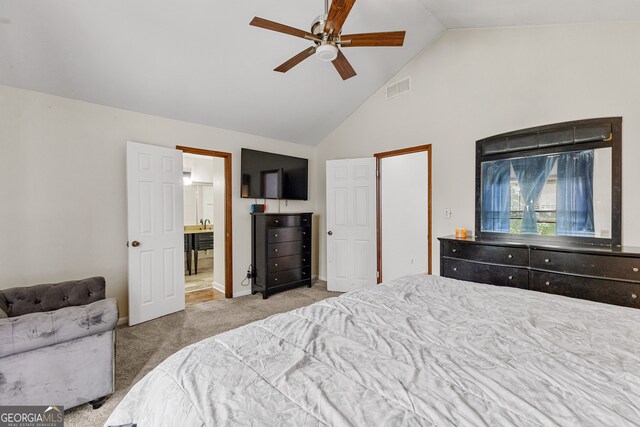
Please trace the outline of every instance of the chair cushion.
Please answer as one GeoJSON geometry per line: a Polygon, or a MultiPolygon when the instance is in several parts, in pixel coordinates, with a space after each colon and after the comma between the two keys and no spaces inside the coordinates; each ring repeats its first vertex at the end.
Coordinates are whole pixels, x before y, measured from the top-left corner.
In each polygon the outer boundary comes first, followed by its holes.
{"type": "Polygon", "coordinates": [[[55,284],[43,284],[34,286],[13,288],[0,291],[0,310],[4,311],[10,318],[37,312],[46,312],[66,307],[86,305],[100,300],[105,299],[105,279],[100,276],[87,279],[63,282],[55,284]]]}
{"type": "MultiPolygon", "coordinates": [[[[11,355],[74,340],[91,335],[103,333],[115,329],[118,319],[117,301],[113,297],[92,303],[88,305],[68,307],[48,312],[31,313],[6,319],[0,319],[0,358],[11,355]]],[[[2,389],[0,385],[0,396],[2,396],[2,389]]]]}

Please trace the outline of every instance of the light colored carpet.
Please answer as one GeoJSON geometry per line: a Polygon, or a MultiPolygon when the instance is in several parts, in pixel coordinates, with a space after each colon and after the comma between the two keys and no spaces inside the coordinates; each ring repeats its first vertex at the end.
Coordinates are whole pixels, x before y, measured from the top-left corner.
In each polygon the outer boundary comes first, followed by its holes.
{"type": "Polygon", "coordinates": [[[102,426],[114,409],[130,388],[146,374],[166,358],[186,346],[212,336],[267,317],[274,314],[295,309],[340,294],[327,291],[325,282],[317,282],[310,288],[302,287],[279,293],[263,300],[261,294],[230,299],[209,301],[188,308],[184,311],[176,313],[132,327],[122,326],[117,329],[116,342],[116,391],[100,409],[93,410],[89,404],[82,405],[65,412],[65,426],[102,426]]]}

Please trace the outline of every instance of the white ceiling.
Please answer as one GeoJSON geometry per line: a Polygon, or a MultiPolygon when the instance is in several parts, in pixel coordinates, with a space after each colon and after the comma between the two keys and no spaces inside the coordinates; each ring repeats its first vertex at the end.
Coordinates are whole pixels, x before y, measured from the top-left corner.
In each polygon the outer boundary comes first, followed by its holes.
{"type": "Polygon", "coordinates": [[[511,26],[531,26],[574,23],[630,21],[640,20],[640,0],[634,0],[419,0],[426,8],[436,16],[444,26],[450,29],[455,28],[469,28],[511,26]]]}
{"type": "Polygon", "coordinates": [[[323,12],[324,0],[90,0],[0,0],[0,17],[11,19],[11,24],[0,24],[0,83],[105,105],[310,145],[317,144],[381,86],[422,50],[425,45],[443,31],[441,24],[416,0],[359,0],[343,28],[348,33],[408,30],[404,48],[345,48],[345,54],[359,75],[344,82],[332,65],[312,57],[285,74],[273,72],[276,66],[313,44],[309,41],[250,26],[251,18],[258,16],[309,31],[312,19],[323,12]]]}
{"type": "Polygon", "coordinates": [[[54,0],[0,0],[0,84],[29,89],[110,106],[310,145],[317,144],[446,28],[516,25],[537,25],[572,22],[640,20],[640,0],[358,0],[344,28],[345,33],[408,30],[403,48],[353,48],[344,50],[359,76],[343,82],[332,65],[310,58],[286,74],[272,72],[274,67],[311,45],[305,40],[249,26],[250,19],[257,16],[307,30],[313,18],[322,12],[324,0],[183,0],[54,0]]]}

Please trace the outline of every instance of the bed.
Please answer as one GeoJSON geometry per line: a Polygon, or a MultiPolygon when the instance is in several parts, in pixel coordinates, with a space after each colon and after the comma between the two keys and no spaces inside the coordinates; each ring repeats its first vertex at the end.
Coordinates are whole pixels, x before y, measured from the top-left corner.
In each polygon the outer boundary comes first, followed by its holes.
{"type": "Polygon", "coordinates": [[[171,356],[132,387],[105,425],[174,426],[235,425],[292,426],[399,426],[426,425],[449,426],[551,426],[640,426],[640,310],[516,289],[467,282],[435,276],[410,276],[368,289],[354,291],[238,328],[191,345],[171,356]]]}

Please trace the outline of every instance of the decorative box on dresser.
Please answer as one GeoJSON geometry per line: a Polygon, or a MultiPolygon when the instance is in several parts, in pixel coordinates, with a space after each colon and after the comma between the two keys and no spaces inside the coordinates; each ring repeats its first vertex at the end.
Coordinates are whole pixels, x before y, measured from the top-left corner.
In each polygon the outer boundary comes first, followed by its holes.
{"type": "Polygon", "coordinates": [[[257,213],[252,215],[252,294],[262,293],[264,299],[273,294],[281,291],[304,285],[311,287],[311,263],[312,213],[285,213],[277,214],[257,213]]]}
{"type": "Polygon", "coordinates": [[[439,238],[441,259],[440,274],[445,277],[500,286],[508,286],[629,307],[640,308],[640,248],[617,248],[575,245],[564,247],[553,245],[508,242],[504,241],[478,240],[473,238],[461,239],[452,236],[439,238]]]}

